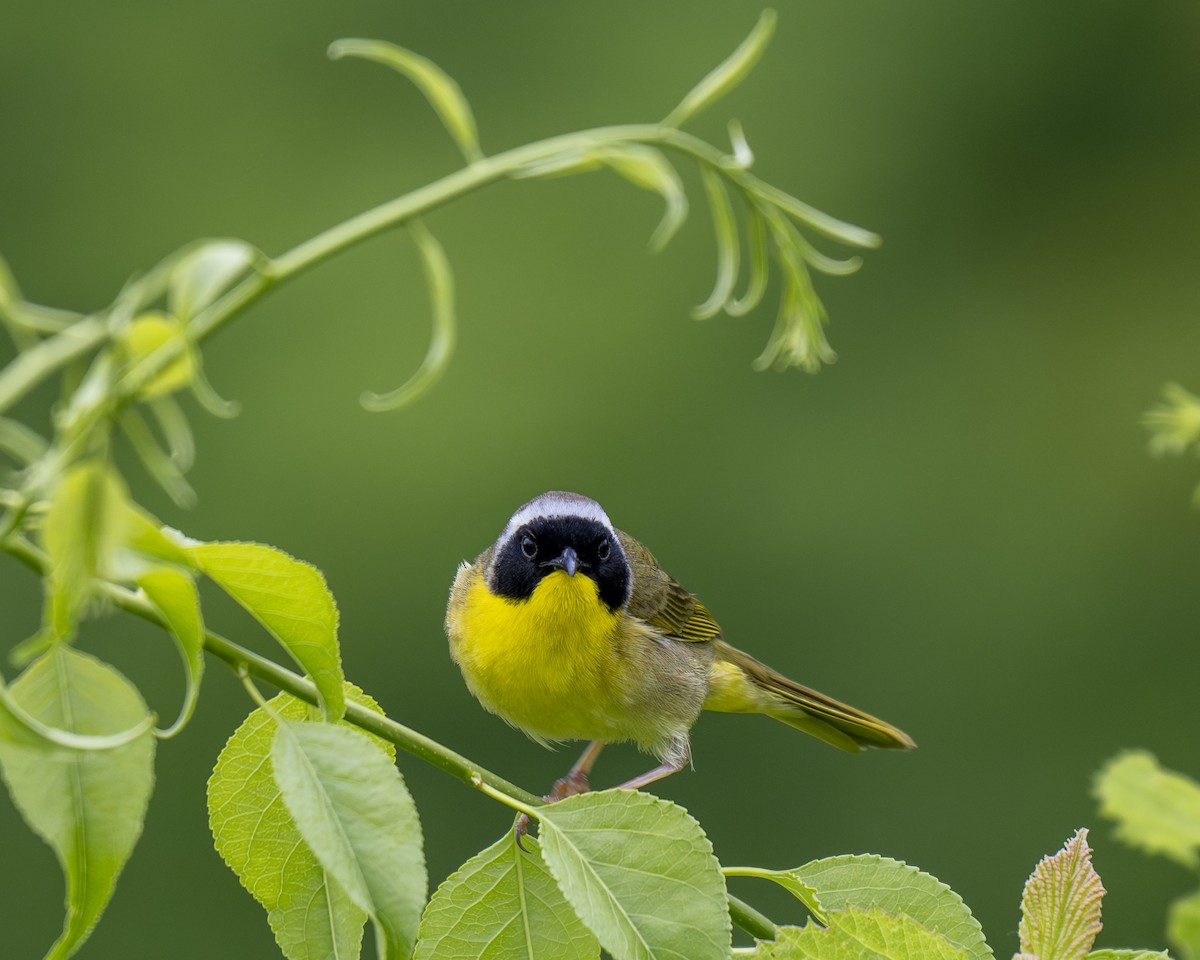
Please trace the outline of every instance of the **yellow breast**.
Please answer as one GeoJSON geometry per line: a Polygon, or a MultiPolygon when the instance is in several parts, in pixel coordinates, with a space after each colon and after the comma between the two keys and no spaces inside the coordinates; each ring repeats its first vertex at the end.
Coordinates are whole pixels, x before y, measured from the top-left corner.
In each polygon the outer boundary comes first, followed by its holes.
{"type": "Polygon", "coordinates": [[[571,577],[561,570],[545,576],[528,599],[515,602],[490,593],[479,571],[471,569],[464,598],[448,621],[453,653],[473,693],[489,709],[536,736],[552,739],[603,738],[610,722],[620,664],[617,655],[618,616],[599,600],[595,582],[582,573],[571,577]]]}

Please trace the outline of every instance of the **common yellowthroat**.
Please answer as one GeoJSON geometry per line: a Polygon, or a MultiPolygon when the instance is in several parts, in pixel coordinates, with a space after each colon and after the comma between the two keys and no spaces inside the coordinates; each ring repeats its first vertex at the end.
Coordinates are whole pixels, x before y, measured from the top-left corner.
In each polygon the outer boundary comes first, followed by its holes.
{"type": "Polygon", "coordinates": [[[915,743],[898,728],[786,678],[723,640],[720,627],[700,601],[664,571],[644,545],[613,526],[600,504],[577,493],[548,491],[514,512],[498,539],[473,562],[460,564],[451,592],[445,623],[452,653],[472,694],[489,710],[538,741],[588,740],[592,742],[571,772],[557,783],[549,799],[587,791],[589,773],[603,743],[631,741],[658,758],[659,765],[620,786],[634,790],[679,770],[690,762],[689,731],[702,710],[765,714],[842,749],[853,752],[867,747],[910,748],[915,743]]]}

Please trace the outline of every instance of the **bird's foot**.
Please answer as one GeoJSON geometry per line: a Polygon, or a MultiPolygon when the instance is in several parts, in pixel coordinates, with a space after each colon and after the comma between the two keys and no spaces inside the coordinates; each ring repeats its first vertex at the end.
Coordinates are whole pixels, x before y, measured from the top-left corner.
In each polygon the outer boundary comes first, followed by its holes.
{"type": "Polygon", "coordinates": [[[550,793],[543,798],[548,803],[590,791],[588,774],[581,770],[573,770],[565,776],[556,781],[550,793]]]}
{"type": "MultiPolygon", "coordinates": [[[[587,773],[581,770],[573,770],[556,782],[550,793],[544,796],[543,800],[548,804],[553,803],[568,797],[588,792],[590,787],[587,773]]],[[[523,813],[518,816],[514,825],[514,832],[516,843],[521,850],[526,851],[521,838],[527,833],[530,823],[530,817],[523,813]]]]}

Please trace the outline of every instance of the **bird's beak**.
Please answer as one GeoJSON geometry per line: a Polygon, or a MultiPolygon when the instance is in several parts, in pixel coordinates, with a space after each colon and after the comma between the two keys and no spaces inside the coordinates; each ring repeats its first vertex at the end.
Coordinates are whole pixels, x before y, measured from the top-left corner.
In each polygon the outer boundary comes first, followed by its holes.
{"type": "Polygon", "coordinates": [[[570,546],[564,548],[561,554],[558,558],[547,562],[547,565],[554,568],[563,570],[570,576],[574,576],[579,566],[577,552],[570,546]]]}

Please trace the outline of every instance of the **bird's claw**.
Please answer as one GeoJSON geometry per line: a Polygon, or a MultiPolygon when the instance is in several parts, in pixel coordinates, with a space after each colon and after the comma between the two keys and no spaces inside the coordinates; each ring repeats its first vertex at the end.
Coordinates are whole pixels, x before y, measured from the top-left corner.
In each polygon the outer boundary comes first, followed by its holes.
{"type": "Polygon", "coordinates": [[[527,833],[530,822],[530,818],[526,813],[521,813],[516,819],[513,830],[516,844],[521,851],[527,853],[531,852],[522,844],[522,837],[527,833]]]}

